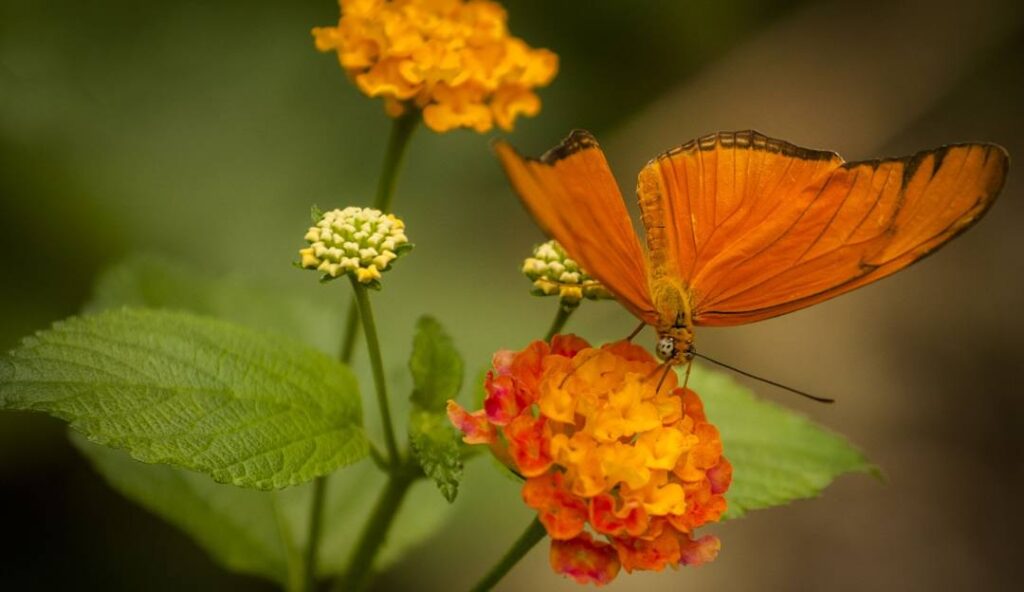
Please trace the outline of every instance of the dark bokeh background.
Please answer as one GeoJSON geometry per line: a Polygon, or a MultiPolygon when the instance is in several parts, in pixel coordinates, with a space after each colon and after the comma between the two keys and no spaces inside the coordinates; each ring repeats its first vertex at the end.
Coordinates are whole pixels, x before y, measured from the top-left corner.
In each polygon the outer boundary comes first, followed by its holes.
{"type": "MultiPolygon", "coordinates": [[[[79,310],[100,270],[139,250],[166,254],[215,272],[240,272],[322,296],[324,289],[290,267],[314,202],[328,208],[369,202],[389,124],[379,104],[359,96],[329,56],[315,54],[308,29],[337,20],[337,5],[327,0],[136,3],[124,1],[0,0],[0,347],[11,348],[21,336],[79,310]]],[[[1024,186],[1013,169],[1003,196],[985,221],[934,257],[882,283],[798,313],[748,327],[700,332],[701,348],[742,367],[840,399],[839,405],[821,409],[757,387],[855,440],[885,470],[887,485],[861,476],[843,478],[822,497],[715,527],[725,544],[718,562],[697,570],[620,577],[610,589],[845,590],[1019,589],[1021,572],[1022,418],[1024,186]]],[[[850,159],[899,154],[954,141],[986,140],[1004,144],[1014,158],[1024,153],[1024,10],[1016,0],[861,2],[531,2],[507,1],[514,33],[560,54],[562,67],[537,118],[520,122],[512,140],[528,152],[541,153],[574,127],[590,128],[601,140],[628,196],[640,165],[661,151],[713,130],[751,128],[810,147],[836,149],[850,159]]],[[[413,320],[428,311],[445,322],[474,370],[498,347],[516,347],[543,333],[554,303],[529,297],[516,266],[540,235],[507,188],[482,136],[464,133],[416,135],[395,204],[418,248],[391,276],[377,304],[389,365],[400,382],[413,320]]],[[[0,589],[264,589],[259,581],[222,572],[183,536],[109,490],[67,443],[64,425],[41,416],[0,413],[0,589]]],[[[481,461],[470,466],[456,518],[378,583],[381,589],[463,589],[498,556],[528,520],[515,487],[481,461]]],[[[621,337],[633,323],[617,305],[585,305],[572,327],[594,341],[621,337]]],[[[548,572],[545,549],[538,549],[503,584],[502,589],[576,589],[548,572]]]]}

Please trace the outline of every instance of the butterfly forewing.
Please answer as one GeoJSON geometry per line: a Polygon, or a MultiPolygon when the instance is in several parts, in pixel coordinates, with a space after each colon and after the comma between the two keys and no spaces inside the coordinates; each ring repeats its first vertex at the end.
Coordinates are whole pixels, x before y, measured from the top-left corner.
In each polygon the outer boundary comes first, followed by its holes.
{"type": "Polygon", "coordinates": [[[709,135],[658,157],[641,172],[638,193],[650,250],[651,274],[677,277],[689,290],[695,323],[705,325],[733,325],[769,318],[819,302],[889,275],[916,261],[977,221],[1001,190],[1009,161],[1003,148],[985,143],[949,146],[898,159],[847,163],[834,153],[808,150],[749,131],[709,135]]]}
{"type": "Polygon", "coordinates": [[[593,137],[587,132],[577,131],[540,159],[523,158],[505,142],[498,142],[495,148],[508,177],[527,208],[549,236],[559,241],[566,250],[585,270],[608,288],[633,314],[646,321],[653,322],[654,311],[648,291],[646,262],[620,192],[603,154],[593,137]]]}

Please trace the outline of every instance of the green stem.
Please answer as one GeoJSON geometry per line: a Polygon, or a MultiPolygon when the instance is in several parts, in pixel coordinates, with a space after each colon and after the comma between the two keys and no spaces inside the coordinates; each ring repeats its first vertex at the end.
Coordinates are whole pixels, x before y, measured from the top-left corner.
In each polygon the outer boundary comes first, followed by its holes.
{"type": "Polygon", "coordinates": [[[549,341],[564,328],[565,325],[568,320],[577,307],[567,307],[563,305],[559,305],[558,312],[549,329],[545,338],[545,341],[549,341]]]}
{"type": "MultiPolygon", "coordinates": [[[[376,194],[372,207],[386,213],[390,213],[399,172],[412,136],[420,120],[419,110],[409,109],[406,113],[393,121],[388,143],[383,161],[376,194]]],[[[357,307],[354,299],[349,308],[341,350],[341,360],[348,365],[353,357],[356,338],[360,325],[357,307]]]]}
{"type": "Polygon", "coordinates": [[[287,576],[286,591],[291,592],[302,592],[306,584],[303,579],[305,570],[302,554],[296,546],[289,524],[282,511],[278,491],[271,491],[271,506],[279,536],[285,549],[287,576]]]}
{"type": "Polygon", "coordinates": [[[318,551],[322,526],[322,515],[327,483],[327,477],[319,477],[314,481],[313,490],[313,497],[309,520],[309,530],[305,552],[303,576],[301,589],[305,592],[313,592],[316,588],[316,578],[318,551]]]}
{"type": "Polygon", "coordinates": [[[419,110],[409,108],[407,112],[393,121],[392,127],[378,183],[377,191],[373,207],[386,213],[390,212],[392,202],[398,174],[406,152],[407,147],[420,119],[419,110]]]}
{"type": "MultiPolygon", "coordinates": [[[[349,306],[340,352],[340,360],[347,365],[351,363],[354,353],[357,335],[361,324],[366,327],[366,335],[384,428],[388,455],[387,463],[393,468],[400,461],[391,420],[375,327],[365,288],[353,281],[356,294],[349,306]]],[[[404,115],[394,120],[385,154],[373,207],[386,213],[390,211],[399,172],[410,140],[420,119],[419,110],[409,109],[404,115]]],[[[303,574],[303,590],[309,591],[315,589],[317,557],[322,526],[322,515],[327,483],[324,476],[315,481],[309,521],[309,529],[303,574]]],[[[379,454],[373,449],[375,462],[380,465],[379,454]]],[[[380,535],[382,541],[385,530],[380,535]]]]}
{"type": "Polygon", "coordinates": [[[358,309],[354,297],[349,306],[345,327],[345,332],[342,340],[340,360],[347,365],[350,364],[354,354],[354,349],[359,328],[360,328],[358,309]]]}
{"type": "Polygon", "coordinates": [[[389,465],[397,468],[400,461],[400,457],[391,417],[380,347],[372,309],[366,287],[355,279],[350,276],[366,340],[381,418],[389,465]]]}
{"type": "Polygon", "coordinates": [[[482,592],[492,589],[534,546],[546,536],[546,530],[539,520],[535,518],[522,534],[509,549],[499,562],[472,588],[472,592],[482,592]]]}
{"type": "MultiPolygon", "coordinates": [[[[307,542],[304,559],[300,589],[307,592],[314,590],[316,586],[316,576],[319,544],[322,531],[322,516],[327,484],[327,476],[319,477],[314,481],[313,496],[309,517],[307,542]]],[[[355,339],[359,326],[358,308],[353,297],[345,327],[345,333],[340,356],[340,361],[346,365],[350,364],[354,351],[355,339]]]]}
{"type": "Polygon", "coordinates": [[[348,592],[362,590],[369,584],[373,571],[373,563],[379,549],[384,542],[392,522],[397,515],[402,502],[410,487],[420,476],[413,460],[407,465],[393,468],[388,478],[384,491],[378,499],[373,511],[358,539],[343,574],[335,583],[334,590],[348,592]]]}

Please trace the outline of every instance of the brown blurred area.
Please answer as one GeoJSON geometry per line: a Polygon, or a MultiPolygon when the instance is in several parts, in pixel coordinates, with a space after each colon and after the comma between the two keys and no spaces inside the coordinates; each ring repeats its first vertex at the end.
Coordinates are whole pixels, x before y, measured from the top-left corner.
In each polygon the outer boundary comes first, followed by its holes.
{"type": "MultiPolygon", "coordinates": [[[[660,152],[707,132],[751,128],[807,147],[836,150],[849,160],[903,154],[952,142],[991,140],[1011,154],[1010,180],[987,218],[935,255],[892,278],[798,313],[745,327],[700,331],[701,350],[737,366],[839,400],[821,407],[752,382],[759,394],[801,411],[859,444],[887,476],[884,484],[865,476],[844,476],[819,498],[759,513],[712,528],[724,542],[718,561],[703,568],[619,577],[608,590],[1015,590],[1021,588],[1024,475],[1024,363],[1024,183],[1017,163],[1024,153],[1024,6],[1016,1],[749,2],[644,3],[507,3],[514,32],[561,55],[563,65],[538,118],[521,121],[511,141],[527,153],[541,153],[575,127],[591,129],[601,142],[628,198],[642,163],[660,152]]],[[[388,126],[379,106],[356,95],[330,57],[314,54],[306,30],[337,18],[333,2],[224,2],[142,6],[109,0],[88,8],[72,2],[3,0],[0,11],[0,345],[11,348],[19,337],[79,309],[98,271],[136,250],[163,252],[214,270],[238,271],[278,282],[295,282],[290,263],[312,203],[343,206],[370,194],[388,126]],[[230,247],[241,239],[251,242],[244,257],[230,247]]],[[[528,298],[516,264],[542,236],[511,194],[480,136],[418,134],[396,200],[418,248],[378,299],[381,332],[395,336],[385,353],[400,388],[409,332],[417,316],[428,311],[446,323],[474,374],[499,347],[517,347],[542,333],[554,312],[552,301],[528,298]]],[[[37,416],[6,414],[0,416],[0,515],[3,519],[0,589],[265,589],[263,582],[223,573],[183,536],[109,490],[67,444],[62,424],[37,416]]],[[[529,520],[516,488],[480,460],[469,466],[455,519],[377,582],[380,590],[464,590],[500,555],[529,520]]],[[[629,315],[610,302],[585,305],[569,327],[593,341],[620,338],[633,327],[629,315]]],[[[501,590],[575,590],[579,587],[550,573],[543,543],[497,588],[501,590]]]]}

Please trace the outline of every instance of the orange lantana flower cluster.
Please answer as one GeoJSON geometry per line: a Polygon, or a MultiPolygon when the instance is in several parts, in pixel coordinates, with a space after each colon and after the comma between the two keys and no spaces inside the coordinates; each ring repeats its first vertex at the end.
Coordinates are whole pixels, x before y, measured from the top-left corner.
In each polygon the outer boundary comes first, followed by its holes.
{"type": "Polygon", "coordinates": [[[440,133],[464,126],[483,133],[496,124],[509,131],[518,115],[536,116],[540,109],[540,101],[532,89],[547,85],[555,76],[558,66],[557,56],[548,50],[531,48],[521,39],[510,36],[506,25],[507,15],[499,4],[486,0],[340,0],[341,16],[338,26],[313,28],[317,49],[336,52],[341,64],[365,95],[384,98],[387,112],[396,117],[410,108],[421,109],[425,125],[440,133]]]}
{"type": "Polygon", "coordinates": [[[526,480],[521,493],[526,504],[536,510],[552,541],[550,560],[555,571],[583,582],[603,584],[613,579],[621,568],[659,571],[668,566],[697,565],[714,559],[721,544],[715,536],[693,537],[694,529],[719,519],[727,507],[723,495],[731,482],[732,468],[723,455],[718,430],[706,419],[700,399],[693,391],[678,387],[672,372],[658,389],[662,366],[644,349],[624,341],[597,348],[574,336],[556,336],[550,344],[538,340],[519,352],[498,352],[486,380],[487,396],[482,410],[470,413],[451,400],[448,405],[449,417],[470,444],[489,444],[496,455],[526,480]]]}

